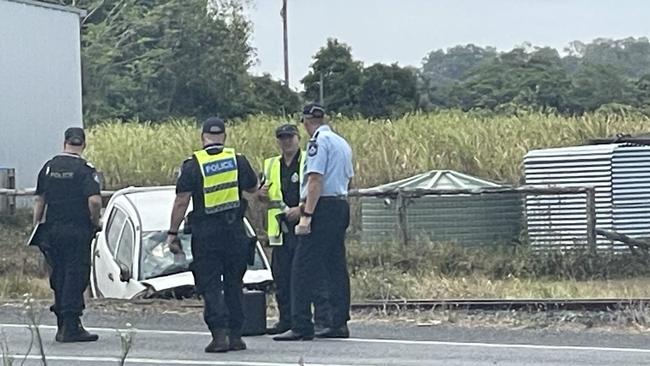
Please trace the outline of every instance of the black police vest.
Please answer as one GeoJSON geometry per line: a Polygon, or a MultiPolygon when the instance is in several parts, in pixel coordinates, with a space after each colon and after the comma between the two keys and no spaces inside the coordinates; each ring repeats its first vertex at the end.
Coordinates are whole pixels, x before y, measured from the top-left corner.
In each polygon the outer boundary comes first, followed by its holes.
{"type": "Polygon", "coordinates": [[[56,156],[46,164],[45,171],[45,179],[46,185],[44,196],[47,206],[46,221],[49,223],[68,223],[82,225],[91,225],[87,198],[84,193],[84,179],[93,178],[86,175],[92,174],[91,169],[86,166],[86,161],[79,157],[71,154],[62,154],[56,156]]]}

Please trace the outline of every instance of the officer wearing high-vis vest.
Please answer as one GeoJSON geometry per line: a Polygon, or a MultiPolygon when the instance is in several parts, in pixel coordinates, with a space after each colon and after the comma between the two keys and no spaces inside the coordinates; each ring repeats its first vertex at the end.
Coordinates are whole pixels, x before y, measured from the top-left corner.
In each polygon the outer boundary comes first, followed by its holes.
{"type": "MultiPolygon", "coordinates": [[[[269,243],[273,248],[271,265],[276,289],[276,297],[279,313],[279,320],[275,325],[267,329],[267,334],[279,334],[291,329],[291,284],[292,264],[298,240],[294,232],[294,228],[300,216],[300,190],[304,170],[305,152],[299,149],[300,138],[297,127],[292,124],[286,124],[276,128],[275,135],[282,154],[266,159],[264,163],[264,174],[266,178],[266,182],[258,192],[258,198],[267,205],[267,232],[269,243]]],[[[316,292],[315,303],[315,327],[323,329],[329,326],[329,312],[324,286],[319,286],[316,292]]]]}
{"type": "Polygon", "coordinates": [[[226,352],[246,349],[246,345],[242,339],[241,334],[244,318],[242,303],[243,276],[247,268],[250,239],[246,235],[243,219],[248,202],[242,197],[242,191],[256,193],[259,184],[256,174],[245,156],[236,153],[234,149],[224,147],[226,136],[225,121],[211,116],[203,123],[201,137],[204,149],[195,152],[190,158],[183,162],[176,186],[176,197],[173,207],[167,241],[170,251],[177,255],[182,255],[183,251],[177,236],[191,199],[194,208],[188,220],[191,227],[192,237],[191,246],[193,261],[190,267],[195,279],[196,290],[204,299],[204,319],[212,335],[212,340],[205,350],[207,352],[226,352]]]}
{"type": "Polygon", "coordinates": [[[352,159],[352,151],[348,143],[328,126],[325,119],[325,110],[320,104],[310,103],[303,108],[303,126],[311,138],[307,150],[301,196],[301,217],[295,228],[295,234],[300,237],[293,263],[291,288],[292,294],[292,329],[273,338],[277,341],[311,340],[315,337],[328,338],[346,338],[350,336],[347,323],[350,318],[350,284],[346,260],[345,235],[350,219],[349,206],[347,200],[348,186],[354,174],[352,159]],[[311,304],[314,299],[314,287],[324,279],[326,283],[331,317],[330,327],[316,333],[311,318],[311,304]],[[327,270],[321,270],[323,264],[327,270]]]}

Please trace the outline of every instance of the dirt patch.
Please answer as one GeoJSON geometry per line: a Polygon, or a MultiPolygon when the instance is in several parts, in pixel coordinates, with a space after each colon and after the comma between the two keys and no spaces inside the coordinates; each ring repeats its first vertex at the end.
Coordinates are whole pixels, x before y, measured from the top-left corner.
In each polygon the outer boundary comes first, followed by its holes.
{"type": "Polygon", "coordinates": [[[354,319],[359,321],[380,322],[401,322],[424,327],[431,327],[450,326],[467,328],[480,327],[503,329],[548,329],[562,331],[577,331],[589,329],[612,332],[637,333],[650,334],[650,308],[642,306],[609,311],[519,311],[451,310],[405,311],[387,313],[380,311],[365,311],[355,312],[354,319]]]}

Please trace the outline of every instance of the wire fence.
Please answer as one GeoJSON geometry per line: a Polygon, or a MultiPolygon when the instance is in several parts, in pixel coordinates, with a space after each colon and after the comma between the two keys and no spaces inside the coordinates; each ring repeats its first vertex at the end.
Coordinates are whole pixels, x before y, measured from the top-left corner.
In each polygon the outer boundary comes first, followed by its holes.
{"type": "MultiPolygon", "coordinates": [[[[524,186],[512,188],[451,189],[409,189],[386,191],[363,189],[349,191],[349,199],[351,210],[351,220],[348,237],[369,245],[390,242],[400,242],[404,247],[420,241],[435,242],[454,242],[469,246],[518,243],[526,240],[536,249],[565,249],[585,246],[595,253],[603,242],[597,240],[596,231],[598,216],[596,208],[596,196],[594,187],[547,187],[524,186]]],[[[34,195],[34,189],[0,188],[0,213],[14,213],[16,197],[25,197],[34,195]]],[[[265,213],[263,205],[251,199],[248,216],[259,236],[264,237],[265,213]]],[[[106,202],[116,191],[105,190],[102,194],[106,202]]]]}

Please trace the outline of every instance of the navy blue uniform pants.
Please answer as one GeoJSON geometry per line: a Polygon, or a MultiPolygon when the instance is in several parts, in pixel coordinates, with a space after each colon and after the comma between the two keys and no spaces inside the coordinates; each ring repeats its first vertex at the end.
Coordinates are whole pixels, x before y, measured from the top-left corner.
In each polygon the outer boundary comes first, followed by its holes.
{"type": "Polygon", "coordinates": [[[294,256],[291,288],[292,294],[292,330],[307,335],[314,333],[314,324],[312,323],[311,304],[316,298],[314,294],[320,283],[325,282],[331,311],[331,327],[337,328],[345,325],[350,318],[350,288],[346,257],[345,242],[345,233],[349,223],[349,206],[347,201],[335,198],[321,197],[314,212],[311,222],[311,231],[309,235],[301,236],[294,256]]]}
{"type": "Polygon", "coordinates": [[[215,228],[206,230],[195,230],[193,227],[192,244],[193,261],[190,267],[193,273],[197,292],[204,299],[204,320],[210,330],[223,329],[228,329],[235,334],[240,333],[244,322],[243,302],[243,277],[247,267],[247,244],[242,241],[241,235],[236,235],[233,230],[219,230],[215,228]]]}
{"type": "MultiPolygon", "coordinates": [[[[279,322],[281,327],[291,327],[291,288],[292,266],[299,240],[294,233],[284,233],[282,246],[273,246],[271,267],[276,290],[275,295],[279,313],[279,322]]],[[[322,328],[329,327],[331,322],[326,284],[323,280],[317,287],[314,292],[314,321],[317,326],[322,328]]]]}
{"type": "Polygon", "coordinates": [[[84,293],[89,284],[90,275],[91,243],[93,232],[89,225],[80,226],[75,224],[53,223],[47,226],[47,239],[39,246],[49,266],[50,287],[54,290],[54,304],[50,309],[59,317],[80,317],[85,307],[84,293]]]}

